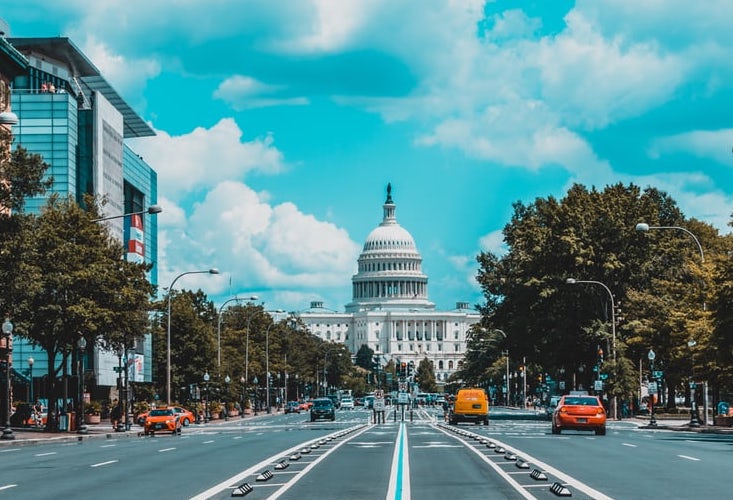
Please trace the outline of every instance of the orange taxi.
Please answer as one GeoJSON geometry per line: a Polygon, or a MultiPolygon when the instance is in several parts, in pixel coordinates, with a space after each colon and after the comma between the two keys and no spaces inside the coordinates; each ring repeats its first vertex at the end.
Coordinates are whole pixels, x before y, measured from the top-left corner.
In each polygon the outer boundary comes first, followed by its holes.
{"type": "Polygon", "coordinates": [[[187,426],[195,422],[195,418],[194,414],[190,411],[184,408],[180,407],[173,407],[174,412],[178,415],[182,425],[187,426]]]}
{"type": "Polygon", "coordinates": [[[562,430],[594,430],[596,435],[606,435],[606,411],[598,397],[587,395],[566,395],[561,398],[557,405],[552,417],[552,434],[560,434],[562,430]]]}
{"type": "Polygon", "coordinates": [[[160,408],[152,409],[149,411],[144,424],[144,435],[153,435],[157,432],[169,432],[174,435],[181,433],[182,421],[179,414],[172,408],[160,408]]]}

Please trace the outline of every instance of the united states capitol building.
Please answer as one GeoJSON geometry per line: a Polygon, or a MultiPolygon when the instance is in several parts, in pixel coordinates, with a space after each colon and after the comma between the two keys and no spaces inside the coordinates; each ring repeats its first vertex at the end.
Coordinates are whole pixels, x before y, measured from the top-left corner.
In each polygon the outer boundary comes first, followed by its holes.
{"type": "Polygon", "coordinates": [[[465,353],[467,330],[480,320],[480,315],[465,302],[458,302],[454,310],[438,311],[428,297],[428,276],[422,272],[422,258],[411,234],[397,222],[390,184],[388,185],[386,201],[383,205],[383,220],[367,237],[358,260],[358,271],[352,278],[352,301],[345,306],[345,312],[341,313],[324,308],[322,302],[312,302],[309,308],[300,312],[300,318],[313,334],[328,342],[344,343],[353,354],[363,345],[368,345],[385,365],[390,360],[397,362],[415,362],[415,367],[426,357],[433,362],[437,383],[441,386],[458,367],[465,353]]]}

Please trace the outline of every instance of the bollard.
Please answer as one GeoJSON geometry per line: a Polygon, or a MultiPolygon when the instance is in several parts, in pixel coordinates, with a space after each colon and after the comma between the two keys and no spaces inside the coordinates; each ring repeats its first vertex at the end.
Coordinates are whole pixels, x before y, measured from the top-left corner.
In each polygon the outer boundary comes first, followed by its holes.
{"type": "Polygon", "coordinates": [[[414,410],[410,409],[410,422],[413,422],[413,411],[414,410]]]}

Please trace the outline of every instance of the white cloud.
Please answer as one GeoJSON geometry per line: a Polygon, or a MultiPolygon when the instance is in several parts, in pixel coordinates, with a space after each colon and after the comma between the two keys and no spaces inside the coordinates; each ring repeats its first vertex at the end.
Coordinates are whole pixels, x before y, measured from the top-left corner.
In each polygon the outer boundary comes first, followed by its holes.
{"type": "Polygon", "coordinates": [[[733,129],[724,129],[720,130],[697,130],[660,138],[654,141],[648,151],[649,156],[655,159],[675,153],[686,153],[700,158],[712,160],[722,165],[733,166],[733,154],[731,154],[731,145],[733,141],[733,129]]]}
{"type": "Polygon", "coordinates": [[[250,77],[239,75],[235,75],[228,78],[221,83],[214,93],[214,97],[221,99],[228,103],[233,109],[238,111],[255,108],[284,105],[307,105],[310,101],[304,97],[282,98],[277,98],[277,94],[284,86],[269,85],[250,77]]]}
{"type": "Polygon", "coordinates": [[[495,230],[481,237],[479,241],[480,250],[482,251],[490,252],[500,257],[507,253],[507,247],[504,241],[503,230],[495,230]]]}
{"type": "MultiPolygon", "coordinates": [[[[161,283],[192,262],[202,263],[204,269],[215,266],[232,279],[232,290],[256,290],[277,287],[302,292],[313,287],[343,287],[353,273],[359,246],[351,240],[345,230],[301,212],[291,203],[269,205],[266,194],[258,194],[243,184],[226,180],[215,187],[193,209],[188,218],[186,227],[169,227],[164,218],[159,219],[162,234],[161,249],[170,268],[161,271],[161,283]]],[[[218,291],[223,292],[229,289],[228,278],[218,282],[218,291]]]]}
{"type": "Polygon", "coordinates": [[[177,199],[189,192],[202,192],[221,181],[229,179],[242,180],[249,172],[256,171],[271,174],[279,172],[284,169],[283,154],[273,146],[274,139],[270,136],[242,143],[242,131],[233,119],[223,119],[209,129],[198,127],[188,134],[174,137],[163,131],[156,131],[158,136],[137,141],[134,149],[159,173],[159,192],[172,199],[177,199]]]}

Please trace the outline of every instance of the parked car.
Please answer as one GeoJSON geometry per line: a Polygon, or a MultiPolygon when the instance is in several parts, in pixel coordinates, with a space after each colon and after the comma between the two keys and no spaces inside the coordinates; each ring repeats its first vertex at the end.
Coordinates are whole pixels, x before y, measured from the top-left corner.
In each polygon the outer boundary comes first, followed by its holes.
{"type": "Polygon", "coordinates": [[[325,419],[335,421],[335,407],[332,400],[329,398],[318,398],[313,401],[313,405],[310,410],[310,418],[311,422],[321,419],[325,419]]]}
{"type": "Polygon", "coordinates": [[[284,409],[284,413],[297,413],[299,414],[301,410],[301,405],[296,401],[288,401],[284,409]]]}
{"type": "Polygon", "coordinates": [[[553,414],[552,421],[552,434],[560,434],[562,430],[590,430],[594,431],[596,435],[606,435],[606,414],[605,409],[598,397],[586,395],[582,396],[576,396],[568,395],[561,398],[556,409],[553,414]]]}
{"type": "Polygon", "coordinates": [[[173,407],[173,410],[176,415],[178,415],[182,425],[187,426],[195,422],[195,417],[193,412],[181,407],[173,407]]]}
{"type": "Polygon", "coordinates": [[[153,435],[157,432],[169,432],[174,435],[181,433],[182,426],[182,422],[180,417],[173,408],[157,408],[149,411],[144,424],[144,435],[153,435]]]}
{"type": "Polygon", "coordinates": [[[354,408],[354,402],[353,398],[349,397],[343,397],[341,400],[341,409],[346,409],[353,410],[354,408]]]}

